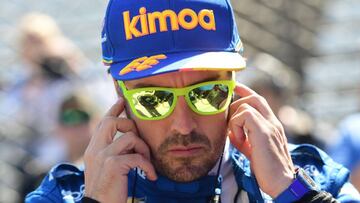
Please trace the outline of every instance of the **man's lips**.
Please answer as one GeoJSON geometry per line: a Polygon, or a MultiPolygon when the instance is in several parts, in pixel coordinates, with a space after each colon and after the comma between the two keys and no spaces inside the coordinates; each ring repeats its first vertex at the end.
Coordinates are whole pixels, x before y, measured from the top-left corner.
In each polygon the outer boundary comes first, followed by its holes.
{"type": "Polygon", "coordinates": [[[205,149],[205,147],[201,145],[193,145],[189,146],[174,146],[169,148],[168,153],[169,153],[174,156],[192,156],[196,155],[201,152],[205,149]]]}

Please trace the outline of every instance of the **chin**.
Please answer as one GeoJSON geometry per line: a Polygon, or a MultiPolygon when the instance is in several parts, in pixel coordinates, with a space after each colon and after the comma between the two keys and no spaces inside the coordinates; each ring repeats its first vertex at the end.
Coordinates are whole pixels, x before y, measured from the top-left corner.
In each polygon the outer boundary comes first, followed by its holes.
{"type": "MultiPolygon", "coordinates": [[[[201,178],[207,175],[209,172],[215,165],[218,159],[211,159],[211,155],[206,157],[198,159],[194,158],[188,158],[164,160],[159,161],[155,166],[159,173],[164,176],[174,181],[179,182],[190,182],[201,178]]],[[[213,158],[217,156],[212,156],[213,158]]]]}
{"type": "Polygon", "coordinates": [[[185,166],[175,170],[177,172],[170,177],[168,177],[168,178],[177,182],[191,182],[201,178],[207,175],[208,171],[206,172],[202,171],[203,169],[196,167],[191,167],[193,166],[187,167],[189,166],[185,166]]]}

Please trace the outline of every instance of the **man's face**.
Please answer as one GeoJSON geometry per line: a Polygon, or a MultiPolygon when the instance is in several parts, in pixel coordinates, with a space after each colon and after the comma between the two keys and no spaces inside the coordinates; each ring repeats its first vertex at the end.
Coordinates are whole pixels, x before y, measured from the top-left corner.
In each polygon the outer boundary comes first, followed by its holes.
{"type": "MultiPolygon", "coordinates": [[[[136,117],[131,111],[127,104],[127,111],[131,119],[135,121],[140,136],[148,145],[151,151],[152,162],[159,173],[173,180],[180,182],[186,182],[194,180],[206,175],[213,168],[221,154],[226,140],[227,120],[227,111],[222,113],[208,116],[203,116],[193,112],[186,102],[184,97],[180,96],[173,112],[167,117],[161,120],[152,121],[142,120],[136,117]]],[[[219,71],[193,71],[189,72],[181,72],[169,73],[137,80],[124,82],[128,90],[141,87],[165,87],[180,88],[207,81],[222,80],[227,80],[231,78],[229,72],[219,71]]]]}

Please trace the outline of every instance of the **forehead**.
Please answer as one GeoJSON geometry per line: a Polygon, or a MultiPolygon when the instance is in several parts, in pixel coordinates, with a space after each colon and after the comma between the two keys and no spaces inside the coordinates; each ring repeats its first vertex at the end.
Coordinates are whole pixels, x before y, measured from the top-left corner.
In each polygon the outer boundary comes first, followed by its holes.
{"type": "Polygon", "coordinates": [[[144,87],[158,86],[159,87],[176,87],[187,86],[201,82],[215,80],[222,80],[231,78],[231,72],[227,71],[186,71],[184,72],[177,72],[167,73],[155,76],[140,79],[136,80],[127,81],[125,82],[126,86],[130,89],[144,87]]]}

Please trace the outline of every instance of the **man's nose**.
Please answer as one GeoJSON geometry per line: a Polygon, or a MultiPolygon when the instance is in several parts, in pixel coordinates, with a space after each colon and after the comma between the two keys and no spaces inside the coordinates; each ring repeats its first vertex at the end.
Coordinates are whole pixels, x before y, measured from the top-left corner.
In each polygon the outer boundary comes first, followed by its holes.
{"type": "Polygon", "coordinates": [[[182,95],[180,98],[179,96],[177,103],[173,112],[172,113],[171,117],[172,121],[170,129],[172,133],[179,133],[185,135],[190,134],[196,127],[197,126],[196,121],[194,118],[195,114],[191,109],[186,102],[184,97],[182,95]]]}

